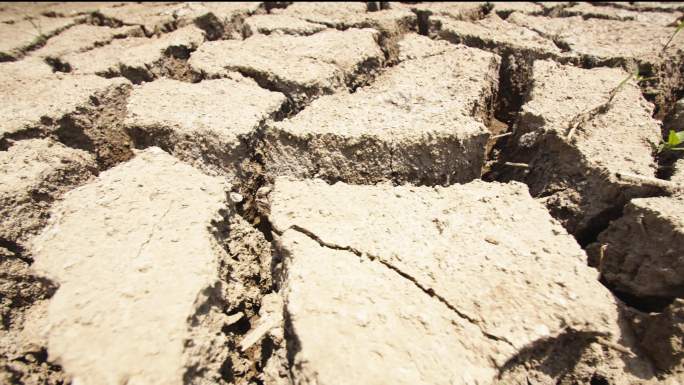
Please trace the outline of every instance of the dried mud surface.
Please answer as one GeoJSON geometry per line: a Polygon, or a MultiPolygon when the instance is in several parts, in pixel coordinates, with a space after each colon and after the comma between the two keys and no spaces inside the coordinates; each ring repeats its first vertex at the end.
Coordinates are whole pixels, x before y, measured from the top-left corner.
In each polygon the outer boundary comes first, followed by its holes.
{"type": "Polygon", "coordinates": [[[348,384],[680,385],[684,382],[684,161],[680,153],[656,151],[670,130],[684,130],[684,34],[675,34],[684,6],[665,2],[355,2],[93,2],[0,3],[0,90],[2,94],[0,133],[0,384],[38,385],[209,384],[299,385],[348,384]]]}

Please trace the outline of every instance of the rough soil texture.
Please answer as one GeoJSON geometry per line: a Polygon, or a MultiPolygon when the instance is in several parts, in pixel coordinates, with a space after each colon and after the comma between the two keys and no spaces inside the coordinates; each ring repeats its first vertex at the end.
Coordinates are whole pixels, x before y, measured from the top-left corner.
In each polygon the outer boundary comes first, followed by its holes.
{"type": "Polygon", "coordinates": [[[272,175],[291,175],[303,178],[317,177],[332,181],[341,180],[351,183],[364,184],[388,181],[399,183],[409,182],[417,184],[448,184],[468,181],[478,177],[484,161],[484,145],[489,134],[485,126],[493,112],[493,105],[498,85],[498,57],[486,52],[465,47],[453,47],[446,52],[405,61],[391,68],[368,86],[357,89],[354,93],[341,92],[320,98],[294,117],[267,127],[260,150],[266,172],[272,175]]]}
{"type": "Polygon", "coordinates": [[[220,275],[222,266],[229,257],[214,233],[216,224],[224,220],[219,214],[227,204],[224,183],[221,179],[205,176],[157,148],[151,148],[138,154],[134,160],[104,172],[92,183],[72,191],[56,207],[48,227],[34,242],[35,262],[33,266],[60,286],[50,303],[46,322],[48,345],[55,361],[61,364],[66,374],[75,383],[117,384],[122,382],[156,384],[184,384],[187,373],[198,372],[208,381],[225,381],[221,372],[228,353],[215,338],[223,337],[220,331],[230,317],[222,311],[229,310],[214,302],[229,285],[220,275]],[[89,236],[85,239],[77,229],[85,227],[89,229],[89,236]]]}
{"type": "Polygon", "coordinates": [[[31,49],[44,44],[46,39],[73,25],[75,21],[70,18],[52,18],[41,16],[30,19],[17,20],[11,23],[0,23],[0,50],[0,62],[5,61],[13,61],[18,59],[31,49]]]}
{"type": "Polygon", "coordinates": [[[25,2],[0,4],[0,229],[0,384],[37,385],[211,384],[268,385],[338,384],[563,385],[680,385],[684,383],[684,222],[684,165],[681,152],[657,150],[670,130],[684,130],[684,33],[674,34],[684,14],[682,3],[634,2],[232,2],[25,2]]]}

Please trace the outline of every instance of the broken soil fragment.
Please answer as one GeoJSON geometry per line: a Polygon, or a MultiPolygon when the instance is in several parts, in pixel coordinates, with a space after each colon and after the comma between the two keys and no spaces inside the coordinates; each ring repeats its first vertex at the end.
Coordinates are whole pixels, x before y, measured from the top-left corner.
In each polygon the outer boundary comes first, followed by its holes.
{"type": "Polygon", "coordinates": [[[654,198],[633,199],[625,208],[623,216],[611,223],[609,227],[598,236],[598,240],[590,249],[592,255],[597,262],[603,278],[608,286],[620,292],[638,298],[668,301],[675,297],[684,298],[684,263],[682,259],[684,255],[684,221],[681,214],[684,209],[684,197],[658,197],[654,198]],[[601,247],[605,248],[601,254],[601,247]]]}
{"type": "Polygon", "coordinates": [[[134,37],[113,40],[110,44],[84,52],[68,54],[61,57],[61,61],[65,67],[75,74],[95,74],[111,78],[112,77],[122,76],[137,84],[143,82],[166,76],[183,80],[194,80],[184,62],[189,56],[190,52],[195,50],[204,40],[204,32],[197,27],[189,26],[161,36],[152,38],[134,37]]]}
{"type": "Polygon", "coordinates": [[[135,87],[128,101],[127,114],[124,125],[138,147],[158,146],[171,153],[178,158],[210,173],[234,177],[239,173],[238,169],[241,162],[250,158],[252,149],[252,137],[266,120],[279,114],[286,102],[285,95],[260,88],[253,80],[244,78],[238,74],[233,74],[233,79],[225,79],[207,80],[194,84],[167,79],[162,79],[135,87]]]}
{"type": "MultiPolygon", "coordinates": [[[[155,147],[140,153],[132,160],[102,173],[95,181],[71,192],[54,209],[51,224],[33,241],[34,267],[56,281],[60,286],[49,305],[48,328],[50,356],[59,362],[71,378],[84,384],[118,384],[122,382],[154,384],[181,384],[189,365],[183,353],[189,337],[193,333],[192,347],[212,339],[217,330],[200,332],[187,323],[224,284],[218,275],[219,263],[225,252],[217,243],[209,228],[225,205],[224,183],[219,179],[205,176],[155,147]],[[89,236],[82,237],[85,228],[89,236]]],[[[209,367],[215,358],[196,352],[192,358],[209,367]]]]}
{"type": "MultiPolygon", "coordinates": [[[[377,365],[396,360],[403,362],[405,378],[432,383],[420,373],[440,374],[439,365],[456,365],[483,383],[494,383],[494,377],[528,347],[541,343],[552,345],[567,333],[577,333],[587,346],[597,335],[609,341],[630,343],[630,336],[619,328],[617,305],[611,294],[596,279],[596,272],[587,266],[581,249],[528,193],[523,185],[476,182],[446,188],[373,186],[328,185],[320,181],[296,181],[278,179],[270,196],[270,219],[286,259],[286,326],[296,341],[294,376],[305,378],[319,372],[319,378],[347,378],[346,365],[355,366],[372,379],[376,350],[394,343],[395,339],[382,338],[383,328],[388,328],[387,335],[396,336],[411,328],[409,320],[420,320],[424,305],[389,314],[370,305],[371,298],[391,303],[411,296],[443,310],[433,312],[458,318],[456,340],[448,348],[459,350],[459,343],[474,356],[433,353],[430,359],[403,360],[402,349],[385,351],[377,365]],[[410,294],[376,284],[357,284],[356,275],[363,281],[387,282],[381,276],[392,276],[417,290],[410,294]],[[339,344],[320,344],[331,335],[338,335],[339,344]],[[350,329],[368,333],[369,337],[352,338],[356,333],[347,334],[350,329]],[[318,274],[303,274],[315,266],[318,274]],[[315,297],[327,292],[326,298],[315,297]]],[[[413,351],[448,349],[443,343],[436,348],[429,337],[415,337],[413,351]]],[[[444,335],[444,329],[433,330],[436,316],[427,316],[415,333],[444,335]]],[[[618,359],[606,365],[629,365],[618,359]]],[[[559,360],[559,365],[573,365],[572,361],[559,360]]]]}
{"type": "Polygon", "coordinates": [[[667,27],[648,22],[632,21],[620,21],[597,19],[585,19],[581,17],[555,18],[532,16],[515,13],[507,20],[517,25],[538,31],[564,48],[567,60],[580,63],[585,67],[591,68],[600,66],[621,67],[631,73],[638,71],[642,76],[655,78],[641,84],[647,98],[656,104],[660,119],[670,110],[684,84],[684,76],[682,70],[684,63],[682,52],[684,48],[684,40],[677,38],[672,41],[664,52],[663,47],[675,31],[675,26],[667,27]]]}
{"type": "Polygon", "coordinates": [[[442,54],[403,62],[389,69],[368,86],[357,89],[354,93],[339,92],[334,95],[321,97],[291,119],[270,124],[265,132],[259,152],[264,160],[266,172],[270,175],[290,175],[302,178],[317,177],[332,181],[340,180],[357,184],[375,183],[381,181],[408,182],[420,184],[446,184],[466,182],[478,177],[484,161],[484,145],[488,136],[486,125],[493,112],[493,101],[497,92],[499,59],[495,55],[475,49],[453,46],[442,54]]]}
{"type": "Polygon", "coordinates": [[[660,313],[655,313],[638,315],[635,320],[635,328],[639,343],[658,369],[662,371],[663,377],[673,379],[674,383],[684,375],[684,299],[677,299],[660,313]]]}
{"type": "Polygon", "coordinates": [[[243,33],[246,38],[255,34],[261,34],[265,35],[276,34],[307,36],[327,29],[328,27],[322,24],[314,23],[289,15],[279,14],[271,14],[267,15],[255,15],[250,17],[245,20],[243,28],[243,33]]]}
{"type": "Polygon", "coordinates": [[[0,62],[17,60],[28,51],[38,47],[45,43],[46,39],[73,25],[76,20],[69,18],[52,18],[39,16],[31,19],[24,19],[16,21],[11,24],[0,22],[0,62]]]}
{"type": "Polygon", "coordinates": [[[129,26],[114,28],[82,24],[73,27],[58,35],[49,39],[45,45],[36,51],[31,52],[30,56],[35,56],[48,59],[54,62],[59,61],[61,57],[67,54],[85,51],[104,45],[108,44],[114,39],[132,36],[139,36],[143,33],[139,27],[129,26]]]}
{"type": "Polygon", "coordinates": [[[125,25],[134,25],[142,27],[147,36],[163,34],[193,24],[205,31],[209,39],[228,38],[235,38],[240,36],[235,33],[240,31],[240,26],[243,18],[260,10],[261,2],[189,2],[187,3],[146,3],[118,5],[100,8],[94,15],[99,24],[116,26],[125,25]]]}
{"type": "Polygon", "coordinates": [[[571,6],[563,8],[560,14],[565,17],[572,16],[582,16],[584,19],[593,18],[626,21],[637,21],[649,24],[664,26],[669,26],[675,22],[684,15],[683,13],[675,12],[657,12],[635,11],[607,6],[600,6],[585,2],[581,2],[571,6]]]}
{"type": "Polygon", "coordinates": [[[533,196],[542,198],[553,216],[562,222],[566,229],[582,242],[590,241],[597,231],[606,225],[630,198],[657,194],[660,189],[638,180],[621,178],[622,174],[654,180],[656,167],[652,154],[652,144],[659,143],[660,126],[651,116],[653,106],[644,100],[637,86],[632,81],[621,87],[611,100],[611,93],[627,75],[618,69],[600,68],[588,70],[546,61],[536,61],[533,68],[532,87],[516,124],[515,134],[509,141],[512,148],[507,161],[528,164],[529,168],[521,171],[508,167],[504,171],[526,182],[533,196]],[[613,153],[618,137],[620,157],[613,153]]]}
{"type": "Polygon", "coordinates": [[[227,40],[204,43],[191,57],[189,63],[193,70],[209,78],[223,77],[232,72],[239,72],[253,79],[263,88],[284,93],[300,108],[311,100],[319,96],[366,83],[384,62],[384,56],[377,42],[377,31],[370,29],[350,29],[345,31],[325,31],[309,36],[268,36],[256,35],[244,41],[227,40]]]}
{"type": "Polygon", "coordinates": [[[0,215],[3,219],[0,225],[0,240],[23,245],[33,235],[45,225],[49,216],[48,211],[53,201],[59,199],[65,193],[90,179],[97,171],[97,166],[92,156],[84,151],[69,148],[47,139],[20,140],[6,151],[0,152],[0,215]]]}
{"type": "Polygon", "coordinates": [[[41,76],[40,73],[15,74],[10,73],[0,73],[0,89],[7,98],[7,103],[0,104],[0,114],[5,118],[0,124],[0,148],[10,147],[10,140],[40,137],[52,137],[71,147],[82,149],[94,154],[101,168],[106,168],[130,158],[131,154],[128,136],[123,132],[119,120],[123,113],[123,103],[131,87],[130,83],[122,78],[110,79],[89,75],[83,76],[55,75],[41,76]],[[59,99],[55,100],[53,96],[55,92],[59,93],[59,99]]]}

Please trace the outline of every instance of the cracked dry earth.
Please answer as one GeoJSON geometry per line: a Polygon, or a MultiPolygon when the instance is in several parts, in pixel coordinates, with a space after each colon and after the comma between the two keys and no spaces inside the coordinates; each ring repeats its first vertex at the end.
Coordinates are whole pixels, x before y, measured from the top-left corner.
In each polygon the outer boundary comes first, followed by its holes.
{"type": "Polygon", "coordinates": [[[684,160],[676,154],[657,154],[654,148],[670,129],[684,130],[684,34],[669,40],[684,12],[682,3],[633,2],[353,3],[0,3],[0,249],[0,383],[65,385],[348,384],[684,385],[684,160]],[[622,82],[637,69],[648,80],[622,82]]]}

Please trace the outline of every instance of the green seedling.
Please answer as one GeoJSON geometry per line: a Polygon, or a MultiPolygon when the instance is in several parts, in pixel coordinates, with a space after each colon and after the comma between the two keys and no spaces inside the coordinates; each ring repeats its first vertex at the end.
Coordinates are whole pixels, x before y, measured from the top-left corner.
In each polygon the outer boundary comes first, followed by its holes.
{"type": "Polygon", "coordinates": [[[684,151],[684,147],[679,146],[684,144],[684,131],[675,132],[674,130],[670,130],[667,141],[662,141],[658,148],[658,152],[669,151],[684,151]]]}
{"type": "Polygon", "coordinates": [[[675,30],[663,47],[662,51],[664,52],[675,37],[683,28],[684,30],[684,20],[683,20],[679,22],[680,23],[676,26],[675,30]]]}

